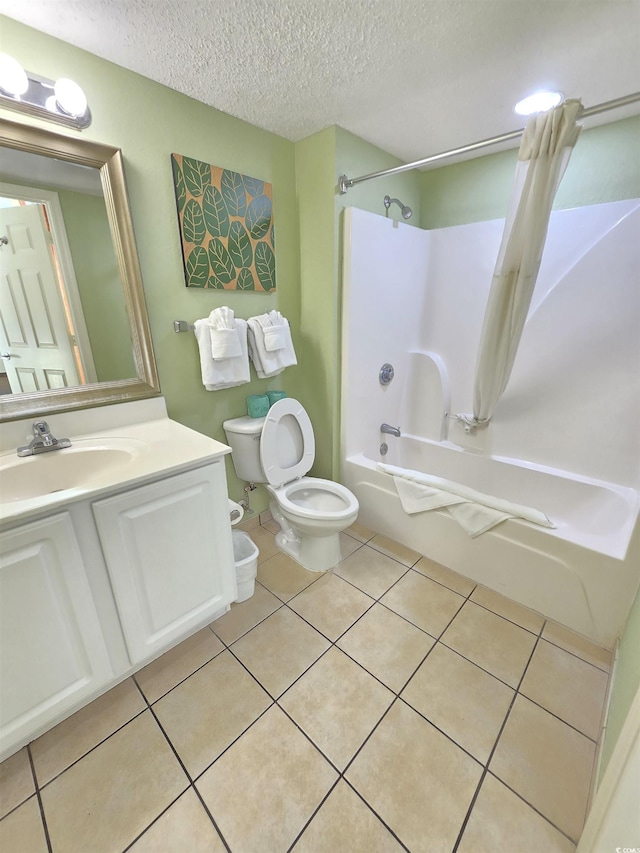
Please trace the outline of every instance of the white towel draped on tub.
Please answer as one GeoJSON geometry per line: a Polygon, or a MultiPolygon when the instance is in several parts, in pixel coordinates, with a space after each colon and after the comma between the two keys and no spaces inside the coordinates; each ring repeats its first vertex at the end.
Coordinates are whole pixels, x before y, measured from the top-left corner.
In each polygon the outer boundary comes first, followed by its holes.
{"type": "Polygon", "coordinates": [[[470,537],[476,537],[507,519],[516,517],[551,529],[556,526],[540,511],[483,493],[454,482],[413,470],[405,469],[390,465],[378,463],[378,468],[392,476],[404,510],[409,514],[441,508],[445,508],[461,526],[470,537]]]}
{"type": "Polygon", "coordinates": [[[288,320],[276,310],[248,319],[248,342],[250,355],[259,378],[268,378],[279,374],[288,366],[296,365],[297,361],[292,341],[288,320]]]}
{"type": "Polygon", "coordinates": [[[248,382],[250,378],[247,338],[247,322],[241,318],[234,319],[232,309],[215,309],[208,318],[195,321],[194,330],[198,344],[203,386],[209,391],[219,390],[236,386],[248,382]],[[212,315],[216,315],[213,321],[217,326],[212,325],[212,315]],[[233,321],[233,328],[228,327],[233,321]],[[240,354],[230,355],[235,352],[240,354]]]}

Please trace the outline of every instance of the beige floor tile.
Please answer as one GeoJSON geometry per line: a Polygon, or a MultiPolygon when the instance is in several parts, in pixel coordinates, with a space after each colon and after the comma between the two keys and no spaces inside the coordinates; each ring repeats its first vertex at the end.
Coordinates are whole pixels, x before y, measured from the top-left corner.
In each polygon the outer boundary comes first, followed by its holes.
{"type": "Polygon", "coordinates": [[[368,542],[376,533],[358,522],[354,522],[345,532],[352,537],[363,543],[368,542]]]}
{"type": "Polygon", "coordinates": [[[455,592],[466,597],[471,593],[476,585],[475,582],[444,566],[426,557],[422,557],[413,568],[417,571],[434,580],[442,584],[455,592]]]}
{"type": "Polygon", "coordinates": [[[336,644],[396,693],[401,689],[418,666],[434,643],[434,639],[382,605],[376,603],[336,644]]]}
{"type": "Polygon", "coordinates": [[[343,560],[360,548],[362,543],[358,540],[342,532],[339,535],[341,556],[343,560]]]}
{"type": "Polygon", "coordinates": [[[336,780],[336,772],[307,739],[277,706],[273,706],[197,781],[197,787],[231,850],[246,853],[263,853],[288,849],[336,780]]]}
{"type": "Polygon", "coordinates": [[[410,570],[392,589],[380,599],[383,604],[435,637],[439,636],[459,609],[464,603],[465,599],[459,595],[421,574],[410,570]]]}
{"type": "Polygon", "coordinates": [[[304,832],[294,849],[296,853],[327,853],[331,851],[342,853],[349,851],[368,851],[378,853],[400,853],[403,849],[385,827],[350,786],[341,780],[336,786],[304,832]]]}
{"type": "Polygon", "coordinates": [[[281,526],[276,520],[272,518],[261,525],[270,532],[275,535],[281,530],[281,526]]]}
{"type": "Polygon", "coordinates": [[[36,791],[27,750],[23,748],[0,764],[0,818],[24,801],[36,791]]]}
{"type": "Polygon", "coordinates": [[[509,853],[572,853],[576,847],[568,839],[492,775],[487,773],[458,848],[458,853],[494,853],[494,851],[509,851],[509,853]]]}
{"type": "Polygon", "coordinates": [[[129,848],[128,853],[225,853],[226,849],[210,819],[193,789],[189,789],[129,848]]]}
{"type": "Polygon", "coordinates": [[[377,534],[372,539],[368,541],[368,545],[402,563],[407,567],[411,567],[420,559],[421,555],[417,552],[387,537],[377,534]]]}
{"type": "Polygon", "coordinates": [[[341,771],[353,756],[394,699],[394,695],[343,653],[334,647],[327,653],[286,692],[279,703],[311,739],[341,771]]]}
{"type": "Polygon", "coordinates": [[[259,550],[258,560],[258,564],[280,552],[275,540],[274,534],[265,527],[257,527],[248,531],[250,537],[259,550]]]}
{"type": "Polygon", "coordinates": [[[271,592],[284,602],[288,601],[312,583],[318,580],[323,575],[307,570],[289,556],[280,552],[267,560],[259,564],[257,575],[258,581],[271,592]]]}
{"type": "Polygon", "coordinates": [[[402,701],[396,701],[347,771],[346,778],[412,853],[429,853],[452,850],[464,818],[481,776],[482,767],[402,701]]]}
{"type": "Polygon", "coordinates": [[[258,514],[248,517],[247,517],[246,513],[242,521],[236,525],[234,525],[234,529],[241,530],[245,532],[249,532],[260,526],[259,516],[258,514]]]}
{"type": "Polygon", "coordinates": [[[153,703],[163,695],[226,648],[208,627],[190,637],[136,673],[135,678],[137,682],[149,703],[153,703]]]}
{"type": "Polygon", "coordinates": [[[39,806],[36,797],[32,796],[17,809],[0,821],[0,850],[4,853],[47,853],[48,848],[45,837],[39,806]]]}
{"type": "Polygon", "coordinates": [[[386,592],[407,570],[406,566],[367,545],[362,545],[359,549],[346,558],[334,569],[335,573],[374,598],[378,598],[386,592]]]}
{"type": "Polygon", "coordinates": [[[484,671],[441,644],[437,644],[402,693],[402,698],[462,747],[484,764],[488,759],[514,696],[514,691],[484,671]]]}
{"type": "Polygon", "coordinates": [[[246,634],[232,646],[233,652],[269,693],[276,698],[294,682],[330,645],[328,640],[288,608],[281,608],[254,629],[246,634]]]}
{"type": "Polygon", "coordinates": [[[584,822],[595,750],[593,742],[524,697],[518,695],[490,764],[490,770],[512,789],[573,840],[577,842],[584,822]]]}
{"type": "Polygon", "coordinates": [[[522,606],[500,594],[485,587],[477,586],[471,597],[472,601],[499,615],[536,634],[540,633],[545,621],[543,617],[531,610],[522,606]]]}
{"type": "Polygon", "coordinates": [[[546,640],[566,650],[599,668],[608,672],[611,665],[612,655],[611,651],[601,647],[563,626],[548,620],[541,636],[546,640]]]}
{"type": "Polygon", "coordinates": [[[459,613],[441,638],[443,643],[458,652],[511,686],[516,688],[524,671],[537,638],[531,633],[469,601],[459,613]]]}
{"type": "Polygon", "coordinates": [[[31,752],[39,785],[42,786],[146,708],[146,704],[133,680],[129,678],[71,716],[39,738],[31,744],[31,752]]]}
{"type": "Polygon", "coordinates": [[[267,523],[273,519],[273,517],[270,509],[259,512],[259,518],[261,526],[266,526],[267,523]]]}
{"type": "Polygon", "coordinates": [[[163,728],[192,778],[203,772],[271,703],[271,699],[229,652],[225,651],[188,678],[154,705],[154,710],[163,728]]]}
{"type": "Polygon", "coordinates": [[[210,627],[221,640],[228,645],[232,643],[281,606],[282,602],[268,590],[262,587],[260,583],[256,583],[253,596],[243,602],[232,604],[230,610],[221,617],[213,622],[210,627]]]}
{"type": "Polygon", "coordinates": [[[336,639],[350,627],[373,604],[374,600],[332,573],[327,573],[288,603],[290,607],[332,641],[336,639]]]}
{"type": "Polygon", "coordinates": [[[93,853],[110,853],[126,848],[188,785],[188,780],[150,711],[147,710],[42,789],[42,802],[53,849],[58,853],[77,853],[84,850],[93,853]]]}
{"type": "Polygon", "coordinates": [[[608,680],[606,672],[541,639],[537,646],[520,689],[521,693],[542,706],[592,739],[598,740],[608,680]]]}

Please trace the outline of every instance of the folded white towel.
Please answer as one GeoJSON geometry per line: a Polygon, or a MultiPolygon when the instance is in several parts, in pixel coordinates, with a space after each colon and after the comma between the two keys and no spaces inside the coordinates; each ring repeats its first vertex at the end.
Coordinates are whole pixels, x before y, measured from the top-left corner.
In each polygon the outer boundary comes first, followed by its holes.
{"type": "Polygon", "coordinates": [[[390,465],[378,463],[379,469],[393,476],[395,485],[404,510],[409,514],[441,508],[445,508],[472,538],[485,532],[508,518],[518,517],[535,524],[550,528],[556,527],[545,514],[535,509],[479,492],[457,483],[410,469],[405,469],[390,465]]]}
{"type": "Polygon", "coordinates": [[[264,314],[248,319],[248,342],[250,355],[259,378],[267,378],[280,374],[286,367],[298,364],[293,346],[288,320],[281,315],[279,311],[274,310],[264,314]],[[269,341],[268,347],[266,337],[269,341]]]}
{"type": "Polygon", "coordinates": [[[239,331],[236,325],[234,311],[225,306],[212,310],[209,316],[212,357],[217,360],[242,356],[242,348],[239,331]]]}
{"type": "Polygon", "coordinates": [[[233,387],[248,382],[250,378],[247,338],[247,322],[239,318],[235,320],[235,334],[240,346],[240,355],[233,357],[226,357],[215,361],[212,354],[213,344],[211,335],[212,329],[210,319],[195,320],[194,329],[199,349],[203,387],[210,391],[233,387]]]}

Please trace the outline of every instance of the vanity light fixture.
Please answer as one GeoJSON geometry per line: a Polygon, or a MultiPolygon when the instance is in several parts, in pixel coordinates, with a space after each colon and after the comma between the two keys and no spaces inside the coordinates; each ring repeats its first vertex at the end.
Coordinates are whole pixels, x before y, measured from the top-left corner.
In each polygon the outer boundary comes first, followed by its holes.
{"type": "Polygon", "coordinates": [[[85,94],[79,85],[66,77],[55,81],[25,71],[15,59],[7,54],[0,54],[0,107],[22,112],[32,116],[49,120],[79,130],[86,128],[90,125],[92,118],[85,94]]]}
{"type": "Polygon", "coordinates": [[[514,111],[519,115],[526,116],[541,112],[546,112],[561,103],[565,99],[561,92],[554,91],[540,91],[529,96],[519,101],[514,107],[514,111]]]}

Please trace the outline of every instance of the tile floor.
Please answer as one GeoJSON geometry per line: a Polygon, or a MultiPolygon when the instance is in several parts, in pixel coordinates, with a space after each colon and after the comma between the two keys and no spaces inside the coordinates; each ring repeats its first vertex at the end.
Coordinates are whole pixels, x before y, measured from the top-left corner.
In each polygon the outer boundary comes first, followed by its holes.
{"type": "Polygon", "coordinates": [[[555,624],[357,524],[342,535],[344,559],[332,573],[308,573],[275,547],[272,522],[249,530],[261,551],[255,595],[145,668],[0,765],[0,849],[4,853],[192,853],[230,850],[236,853],[366,853],[410,851],[568,853],[574,849],[584,821],[608,678],[609,654],[555,624]]]}

